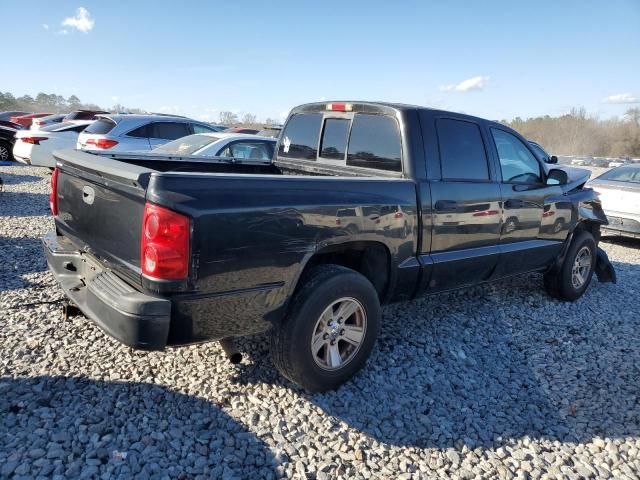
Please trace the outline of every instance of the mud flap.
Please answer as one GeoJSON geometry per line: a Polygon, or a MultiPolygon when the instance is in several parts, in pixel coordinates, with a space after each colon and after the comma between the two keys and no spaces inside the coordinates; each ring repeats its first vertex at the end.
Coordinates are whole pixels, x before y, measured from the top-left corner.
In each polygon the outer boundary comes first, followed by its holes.
{"type": "Polygon", "coordinates": [[[610,282],[616,284],[617,282],[616,274],[615,270],[608,257],[605,251],[599,247],[597,249],[597,256],[595,270],[599,282],[604,283],[608,283],[610,282]]]}

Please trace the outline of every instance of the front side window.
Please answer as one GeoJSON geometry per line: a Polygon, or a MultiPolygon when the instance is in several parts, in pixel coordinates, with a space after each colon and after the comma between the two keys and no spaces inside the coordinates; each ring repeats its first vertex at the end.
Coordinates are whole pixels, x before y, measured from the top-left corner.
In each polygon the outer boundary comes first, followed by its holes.
{"type": "Polygon", "coordinates": [[[443,179],[456,180],[486,181],[490,179],[485,148],[479,126],[475,123],[467,121],[450,119],[437,119],[437,131],[442,174],[443,179]]]}
{"type": "Polygon", "coordinates": [[[320,157],[327,159],[338,160],[344,160],[349,132],[349,128],[350,120],[339,118],[328,118],[325,120],[320,150],[321,148],[320,157]]]}
{"type": "Polygon", "coordinates": [[[517,183],[534,184],[542,182],[539,162],[521,140],[515,136],[503,130],[492,128],[491,130],[498,154],[502,174],[503,182],[510,183],[517,183]]]}
{"type": "Polygon", "coordinates": [[[401,143],[400,134],[397,122],[393,117],[386,115],[354,114],[347,154],[347,165],[398,172],[402,172],[401,159],[401,143]]]}
{"type": "Polygon", "coordinates": [[[530,143],[530,145],[534,151],[539,157],[541,160],[545,161],[545,162],[549,160],[549,156],[541,147],[536,144],[532,143],[530,143]]]}
{"type": "Polygon", "coordinates": [[[317,155],[317,148],[322,118],[322,114],[315,113],[311,114],[298,114],[294,115],[290,118],[282,135],[278,153],[280,157],[315,160],[317,155]]]}
{"type": "Polygon", "coordinates": [[[170,122],[157,122],[153,124],[152,138],[168,140],[174,140],[188,135],[191,133],[189,129],[188,124],[184,123],[170,122]]]}

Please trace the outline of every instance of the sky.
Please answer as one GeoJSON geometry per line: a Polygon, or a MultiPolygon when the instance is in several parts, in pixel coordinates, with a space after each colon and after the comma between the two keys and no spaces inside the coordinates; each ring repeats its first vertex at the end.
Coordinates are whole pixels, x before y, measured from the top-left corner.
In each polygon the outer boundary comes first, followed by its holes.
{"type": "Polygon", "coordinates": [[[4,54],[0,69],[0,91],[33,96],[40,92],[77,96],[83,101],[109,107],[117,103],[150,111],[185,114],[202,120],[217,121],[220,111],[251,112],[262,118],[283,119],[292,106],[313,101],[336,100],[376,100],[409,103],[468,113],[492,119],[564,114],[572,107],[581,107],[604,118],[623,115],[628,108],[640,106],[640,0],[564,1],[385,1],[215,1],[122,1],[34,0],[0,0],[4,39],[12,39],[14,54],[4,54]]]}

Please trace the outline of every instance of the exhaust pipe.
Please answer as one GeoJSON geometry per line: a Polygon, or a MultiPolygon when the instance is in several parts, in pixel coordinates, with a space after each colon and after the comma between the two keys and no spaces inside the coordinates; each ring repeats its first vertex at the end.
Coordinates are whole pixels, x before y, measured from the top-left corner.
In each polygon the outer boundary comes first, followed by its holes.
{"type": "Polygon", "coordinates": [[[242,354],[238,350],[233,339],[229,337],[218,340],[227,357],[231,364],[237,364],[241,362],[242,358],[242,354]]]}

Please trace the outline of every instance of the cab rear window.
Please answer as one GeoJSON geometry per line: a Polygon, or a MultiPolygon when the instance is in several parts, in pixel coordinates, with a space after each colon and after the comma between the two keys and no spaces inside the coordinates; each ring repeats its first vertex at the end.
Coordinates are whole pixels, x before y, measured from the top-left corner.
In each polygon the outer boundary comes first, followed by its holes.
{"type": "Polygon", "coordinates": [[[282,134],[282,139],[277,156],[309,160],[328,161],[336,165],[344,165],[397,172],[402,172],[401,155],[401,139],[397,121],[393,116],[356,113],[352,116],[336,118],[331,116],[324,117],[321,113],[297,114],[291,117],[282,134]]]}
{"type": "Polygon", "coordinates": [[[401,172],[401,143],[398,125],[395,119],[386,115],[378,115],[356,114],[353,120],[347,155],[347,165],[397,172],[401,172]]]}
{"type": "Polygon", "coordinates": [[[292,116],[289,120],[283,133],[282,140],[279,147],[278,155],[281,157],[311,160],[315,160],[317,156],[318,140],[322,118],[322,114],[298,114],[292,116]]]}

